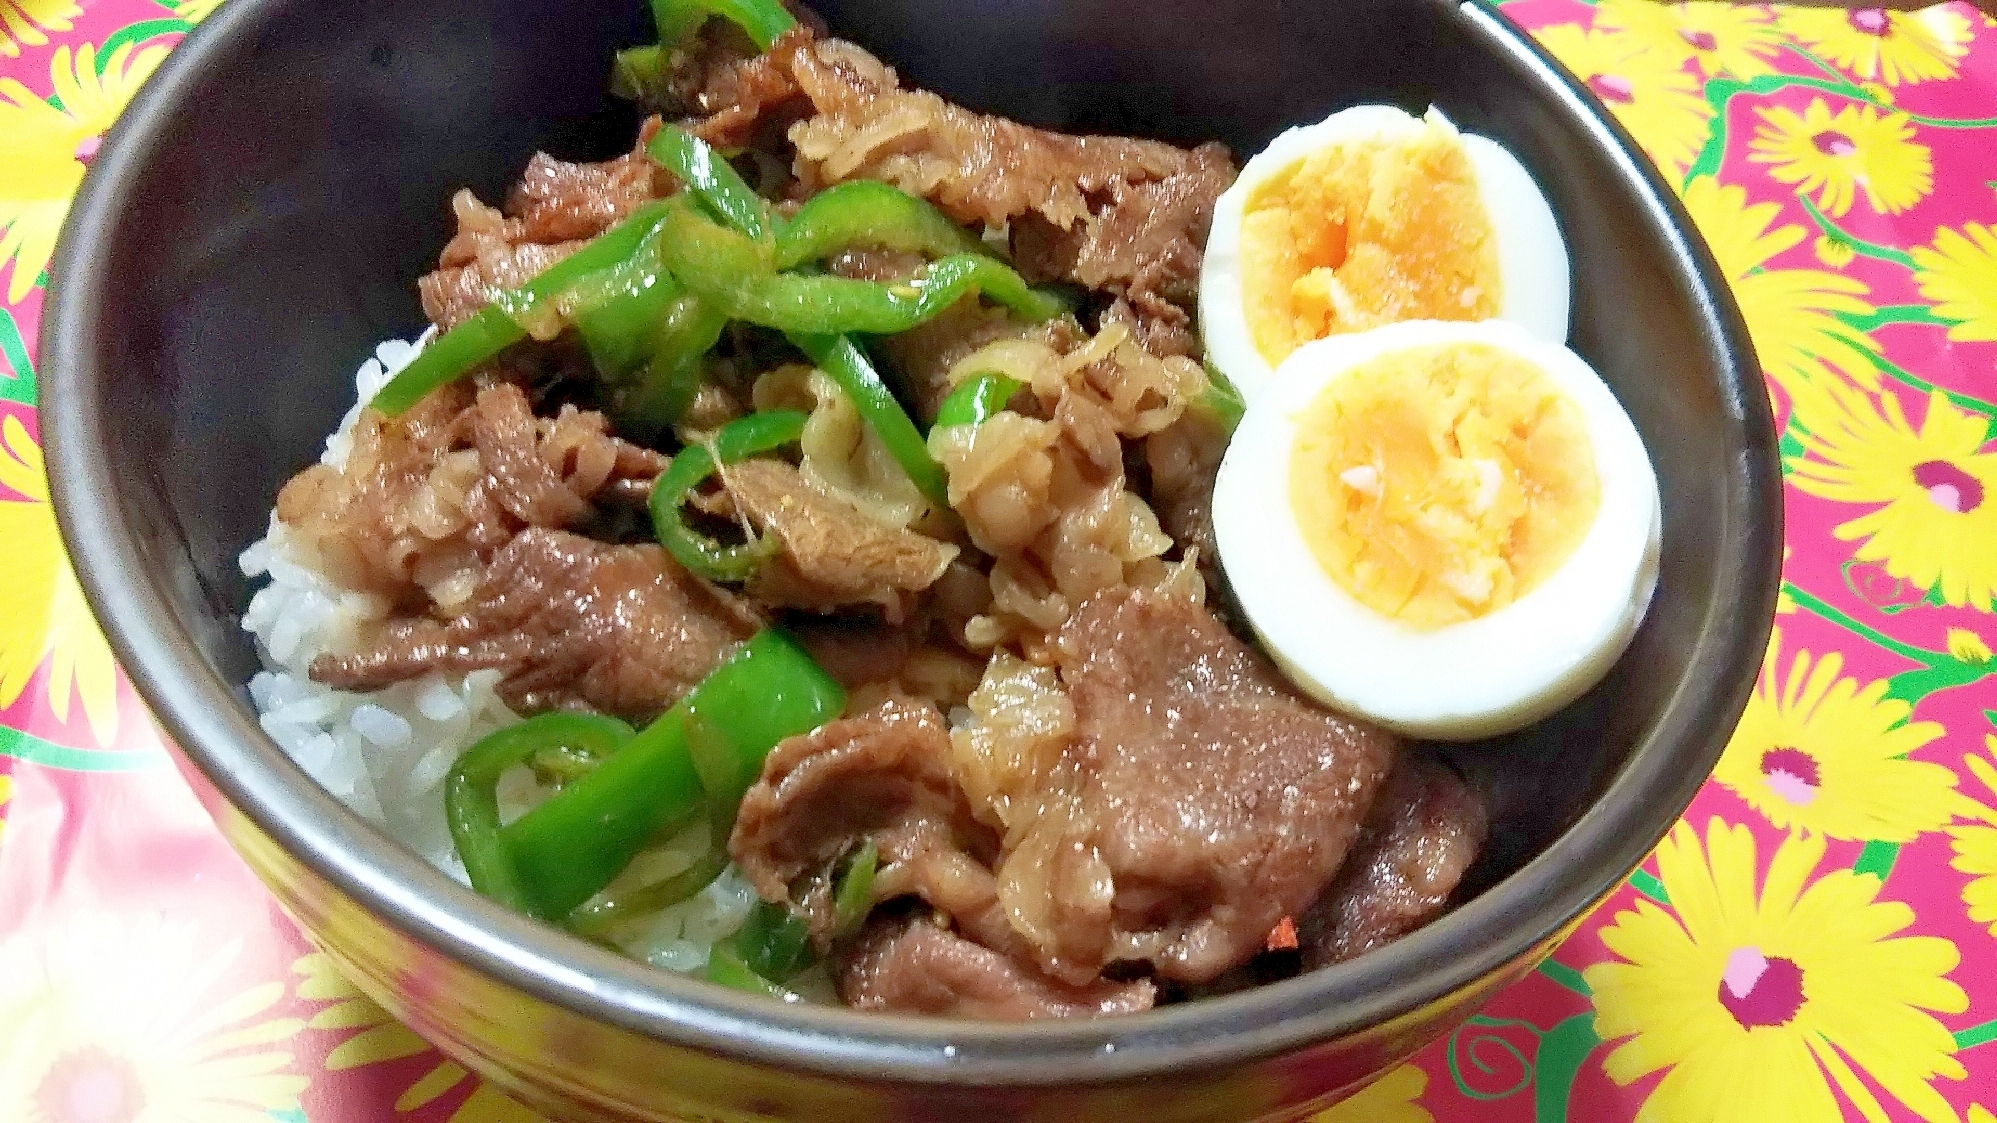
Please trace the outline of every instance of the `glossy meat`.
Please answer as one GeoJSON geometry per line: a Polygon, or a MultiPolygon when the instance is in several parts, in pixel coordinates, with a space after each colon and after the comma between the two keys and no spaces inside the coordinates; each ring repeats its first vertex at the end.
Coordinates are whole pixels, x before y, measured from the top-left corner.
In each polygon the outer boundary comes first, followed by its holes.
{"type": "MultiPolygon", "coordinates": [[[[536,153],[501,211],[481,203],[469,190],[461,190],[452,202],[459,229],[440,255],[438,269],[418,280],[425,315],[442,330],[457,325],[484,306],[492,290],[517,288],[648,201],[667,192],[671,179],[639,151],[600,163],[569,163],[536,153]]],[[[655,124],[649,123],[640,138],[640,146],[655,124]]]]}
{"type": "Polygon", "coordinates": [[[594,513],[593,503],[621,482],[648,484],[666,464],[662,456],[610,436],[603,415],[566,406],[555,418],[536,418],[523,391],[507,382],[481,388],[463,380],[434,393],[397,419],[366,410],[357,420],[345,466],[314,465],[289,481],[278,497],[277,514],[318,557],[321,567],[340,585],[411,605],[433,600],[449,609],[469,597],[486,562],[523,527],[573,528],[594,513]]]}
{"type": "Polygon", "coordinates": [[[907,529],[882,524],[852,504],[814,488],[794,466],[773,458],[744,460],[723,469],[724,485],[735,506],[760,533],[772,535],[782,544],[782,555],[759,573],[750,590],[755,599],[774,605],[824,612],[848,604],[878,604],[892,623],[905,617],[910,597],[934,584],[957,554],[957,548],[907,529]]]}
{"type": "Polygon", "coordinates": [[[1107,202],[1083,220],[1065,229],[1037,215],[1023,217],[1013,228],[1012,247],[1017,265],[1032,280],[1069,280],[1119,298],[1109,314],[1130,320],[1141,343],[1155,354],[1199,354],[1199,346],[1191,315],[1196,303],[1198,279],[1215,203],[1237,174],[1226,148],[1212,142],[1193,149],[1181,167],[1160,179],[1131,181],[1118,175],[1106,187],[1107,202]]]}
{"type": "Polygon", "coordinates": [[[973,887],[968,899],[954,882],[967,868],[985,873],[968,851],[990,852],[994,842],[972,818],[950,773],[950,745],[939,713],[932,704],[891,695],[863,713],[832,722],[809,734],[786,739],[765,759],[762,774],[743,799],[729,845],[731,857],[764,900],[798,904],[810,919],[815,938],[829,940],[831,919],[828,871],[835,861],[871,838],[879,847],[881,864],[875,887],[878,900],[937,886],[940,906],[955,904],[974,914],[989,906],[992,890],[973,887]]]}
{"type": "Polygon", "coordinates": [[[341,689],[374,690],[435,670],[450,674],[496,668],[505,673],[497,689],[507,704],[521,714],[581,704],[643,724],[679,699],[760,626],[760,620],[732,599],[682,571],[660,547],[607,545],[564,532],[532,528],[519,533],[495,556],[470,602],[448,621],[421,616],[392,619],[359,651],[322,657],[312,665],[312,678],[341,689]]]}
{"type": "Polygon", "coordinates": [[[1273,925],[1315,900],[1342,862],[1397,750],[1393,736],[1330,714],[1298,697],[1266,661],[1227,631],[1205,608],[1184,598],[1121,589],[1093,597],[1060,631],[1060,671],[1075,708],[1075,736],[1042,793],[1038,816],[999,869],[1002,899],[1049,969],[1075,983],[1116,960],[1148,960],[1160,976],[1189,983],[1205,982],[1256,954],[1273,925]]]}
{"type": "Polygon", "coordinates": [[[1412,749],[1401,755],[1336,880],[1296,925],[1305,969],[1341,962],[1396,940],[1440,916],[1485,841],[1488,823],[1484,803],[1451,769],[1412,749]]]}
{"type": "Polygon", "coordinates": [[[1148,979],[1123,982],[1100,980],[1073,986],[1048,977],[1026,965],[923,920],[876,919],[834,964],[835,981],[842,998],[856,1009],[1007,1021],[1129,1014],[1151,1008],[1156,999],[1156,989],[1148,979]]]}
{"type": "Polygon", "coordinates": [[[688,58],[680,81],[691,93],[692,131],[725,148],[745,145],[772,121],[787,122],[799,193],[854,179],[879,179],[934,202],[959,223],[1013,230],[1012,251],[1032,279],[1071,281],[1116,298],[1115,312],[1133,322],[1140,342],[1160,355],[1198,353],[1190,316],[1213,203],[1235,176],[1226,148],[1212,143],[1191,151],[1144,139],[1056,134],[953,105],[926,91],[903,88],[895,71],[852,43],[816,37],[800,27],[784,35],[765,56],[722,61],[698,50],[688,58]]]}

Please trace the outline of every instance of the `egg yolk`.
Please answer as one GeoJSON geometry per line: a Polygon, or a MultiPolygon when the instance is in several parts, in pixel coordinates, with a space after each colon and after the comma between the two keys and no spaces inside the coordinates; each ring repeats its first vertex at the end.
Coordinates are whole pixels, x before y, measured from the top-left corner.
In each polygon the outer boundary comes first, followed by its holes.
{"type": "Polygon", "coordinates": [[[1593,524],[1600,500],[1592,446],[1581,411],[1538,366],[1483,343],[1411,347],[1373,358],[1332,381],[1301,413],[1290,462],[1290,504],[1312,552],[1331,579],[1363,605],[1417,629],[1428,630],[1483,616],[1524,595],[1565,562],[1593,524]]]}
{"type": "Polygon", "coordinates": [[[1432,120],[1419,133],[1403,139],[1344,142],[1312,154],[1260,186],[1246,202],[1241,235],[1242,275],[1246,316],[1257,349],[1273,367],[1303,343],[1337,333],[1355,331],[1409,319],[1474,320],[1493,318],[1499,307],[1500,285],[1494,232],[1459,135],[1432,120]]]}

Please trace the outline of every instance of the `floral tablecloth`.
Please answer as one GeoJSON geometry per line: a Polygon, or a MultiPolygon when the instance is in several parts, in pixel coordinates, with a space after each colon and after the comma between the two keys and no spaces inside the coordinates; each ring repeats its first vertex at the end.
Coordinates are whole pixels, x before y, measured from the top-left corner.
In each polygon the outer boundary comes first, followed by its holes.
{"type": "MultiPolygon", "coordinates": [[[[1540,972],[1323,1122],[1945,1120],[1997,1123],[1997,626],[1997,25],[1963,2],[1913,12],[1578,0],[1513,0],[1502,7],[1584,80],[1650,152],[1708,237],[1748,318],[1781,426],[1788,508],[1785,597],[1753,699],[1719,769],[1664,845],[1540,972]]],[[[33,351],[47,260],[66,206],[106,128],[175,42],[220,0],[0,0],[0,759],[0,1123],[251,1123],[257,1121],[501,1123],[534,1119],[444,1059],[347,984],[273,905],[193,802],[90,618],[57,540],[39,450],[33,351]]]]}

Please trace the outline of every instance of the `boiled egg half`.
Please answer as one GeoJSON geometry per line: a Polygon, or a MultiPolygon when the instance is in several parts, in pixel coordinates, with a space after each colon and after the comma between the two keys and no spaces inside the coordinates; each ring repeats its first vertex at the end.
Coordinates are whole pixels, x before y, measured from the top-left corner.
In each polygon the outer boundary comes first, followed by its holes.
{"type": "Polygon", "coordinates": [[[1263,394],[1251,399],[1219,469],[1213,503],[1216,548],[1229,586],[1266,649],[1298,687],[1331,706],[1416,737],[1473,740],[1520,728],[1571,702],[1607,673],[1639,625],[1657,580],[1661,529],[1658,483],[1641,438],[1613,394],[1583,359],[1511,322],[1409,321],[1303,344],[1285,359],[1263,394]]]}
{"type": "Polygon", "coordinates": [[[1290,353],[1312,340],[1405,320],[1509,320],[1549,343],[1565,343],[1569,316],[1569,259],[1549,203],[1519,161],[1493,140],[1460,132],[1437,110],[1420,119],[1390,105],[1364,105],[1343,110],[1316,124],[1289,129],[1251,160],[1217,203],[1199,283],[1200,325],[1208,357],[1252,403],[1290,353]]]}

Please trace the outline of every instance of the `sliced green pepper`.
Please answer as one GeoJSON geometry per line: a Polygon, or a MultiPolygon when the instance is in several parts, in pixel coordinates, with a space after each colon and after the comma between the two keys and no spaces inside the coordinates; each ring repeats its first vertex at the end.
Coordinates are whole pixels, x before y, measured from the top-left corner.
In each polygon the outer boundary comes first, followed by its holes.
{"type": "Polygon", "coordinates": [[[1231,436],[1245,414],[1245,402],[1238,390],[1226,376],[1209,359],[1204,361],[1204,368],[1209,381],[1209,388],[1194,402],[1195,407],[1210,413],[1221,425],[1225,432],[1231,436]]]}
{"type": "Polygon", "coordinates": [[[455,846],[475,890],[513,909],[545,918],[531,893],[526,892],[501,837],[496,788],[501,773],[550,749],[567,749],[601,763],[633,739],[633,727],[615,718],[590,714],[550,712],[507,727],[486,736],[461,755],[445,779],[445,810],[455,846]]]}
{"type": "Polygon", "coordinates": [[[737,951],[725,942],[712,948],[705,974],[707,980],[733,989],[761,995],[781,1001],[794,1003],[803,1001],[801,996],[754,971],[737,951]]]}
{"type": "Polygon", "coordinates": [[[650,103],[661,100],[667,92],[669,53],[658,44],[619,50],[614,56],[608,92],[619,98],[650,103]]]}
{"type": "Polygon", "coordinates": [[[592,276],[577,288],[588,287],[589,305],[575,314],[575,326],[599,374],[616,381],[647,362],[653,351],[659,323],[685,291],[661,265],[656,249],[656,230],[630,258],[592,276]]]}
{"type": "Polygon", "coordinates": [[[641,436],[656,436],[681,420],[704,381],[706,355],[714,348],[726,326],[727,317],[696,293],[681,290],[663,310],[653,328],[651,352],[642,382],[618,408],[619,422],[641,436]]]}
{"type": "Polygon", "coordinates": [[[527,762],[540,781],[560,786],[572,782],[593,769],[599,761],[596,756],[566,745],[553,745],[533,754],[527,762]]]}
{"type": "MultiPolygon", "coordinates": [[[[571,910],[563,921],[565,926],[581,935],[601,938],[618,924],[679,903],[701,892],[723,872],[730,860],[727,844],[728,830],[716,828],[707,850],[686,869],[659,881],[607,898],[600,894],[571,910]]],[[[717,814],[715,823],[723,822],[717,814]]]]}
{"type": "Polygon", "coordinates": [[[691,36],[709,17],[720,16],[741,27],[760,51],[767,51],[782,33],[796,25],[796,19],[776,0],[654,0],[651,5],[661,44],[676,44],[691,36]]]}
{"type": "Polygon", "coordinates": [[[670,75],[670,48],[691,37],[710,16],[722,16],[743,29],[760,51],[767,51],[782,33],[795,25],[795,18],[775,0],[653,0],[652,9],[660,37],[660,43],[617,52],[609,89],[613,95],[634,100],[663,101],[670,75]]]}
{"type": "Polygon", "coordinates": [[[656,162],[667,169],[732,228],[757,241],[765,240],[772,232],[775,220],[767,204],[719,153],[703,141],[677,126],[668,125],[661,128],[647,146],[647,153],[656,162]]]}
{"type": "Polygon", "coordinates": [[[1006,405],[1023,387],[1023,383],[1008,376],[991,372],[976,375],[957,386],[945,399],[939,408],[932,429],[961,425],[977,425],[1004,409],[1006,405]]]}
{"type": "Polygon", "coordinates": [[[777,234],[776,267],[786,270],[857,244],[921,253],[932,258],[962,254],[989,255],[983,243],[928,202],[879,181],[855,180],[829,188],[809,199],[777,234]]]}
{"type": "Polygon", "coordinates": [[[748,968],[762,976],[780,981],[786,980],[809,965],[812,959],[808,925],[803,916],[788,905],[759,900],[738,930],[726,943],[748,968]]]}
{"type": "Polygon", "coordinates": [[[660,254],[676,279],[718,304],[730,317],[791,333],[824,334],[855,332],[896,335],[931,319],[974,290],[1031,321],[1043,321],[1067,310],[1058,296],[1031,288],[1014,270],[993,258],[976,254],[956,254],[931,263],[903,282],[883,283],[837,277],[775,272],[773,255],[766,244],[717,224],[685,204],[670,209],[661,229],[660,254]]]}
{"type": "Polygon", "coordinates": [[[696,444],[683,447],[653,485],[649,502],[656,537],[672,556],[690,571],[714,581],[740,581],[748,578],[781,547],[769,536],[742,545],[724,546],[686,526],[682,510],[690,492],[714,473],[716,454],[724,464],[796,443],[800,439],[807,416],[802,411],[774,410],[755,413],[732,421],[714,434],[713,450],[696,444]]]}
{"type": "Polygon", "coordinates": [[[872,906],[872,889],[879,863],[879,849],[874,839],[869,837],[851,858],[835,885],[833,897],[833,924],[832,933],[835,938],[849,935],[858,930],[872,906]]]}
{"type": "Polygon", "coordinates": [[[843,335],[793,335],[788,338],[839,386],[862,418],[881,439],[885,447],[925,496],[938,505],[947,505],[947,481],[941,466],[931,457],[923,437],[862,351],[843,335]]]}
{"type": "Polygon", "coordinates": [[[844,709],[845,692],[796,642],[777,629],[767,629],[754,636],[675,705],[596,768],[499,832],[517,877],[517,892],[535,916],[563,917],[603,888],[658,832],[686,822],[701,807],[705,794],[689,753],[684,730],[690,711],[707,715],[740,754],[758,761],[785,737],[810,731],[844,709]]]}
{"type": "Polygon", "coordinates": [[[389,416],[399,415],[434,390],[454,380],[527,335],[519,320],[600,270],[608,269],[632,257],[653,233],[666,209],[665,201],[644,204],[626,218],[565,259],[554,264],[519,289],[494,295],[496,299],[462,323],[434,339],[375,395],[369,405],[389,416]]]}

